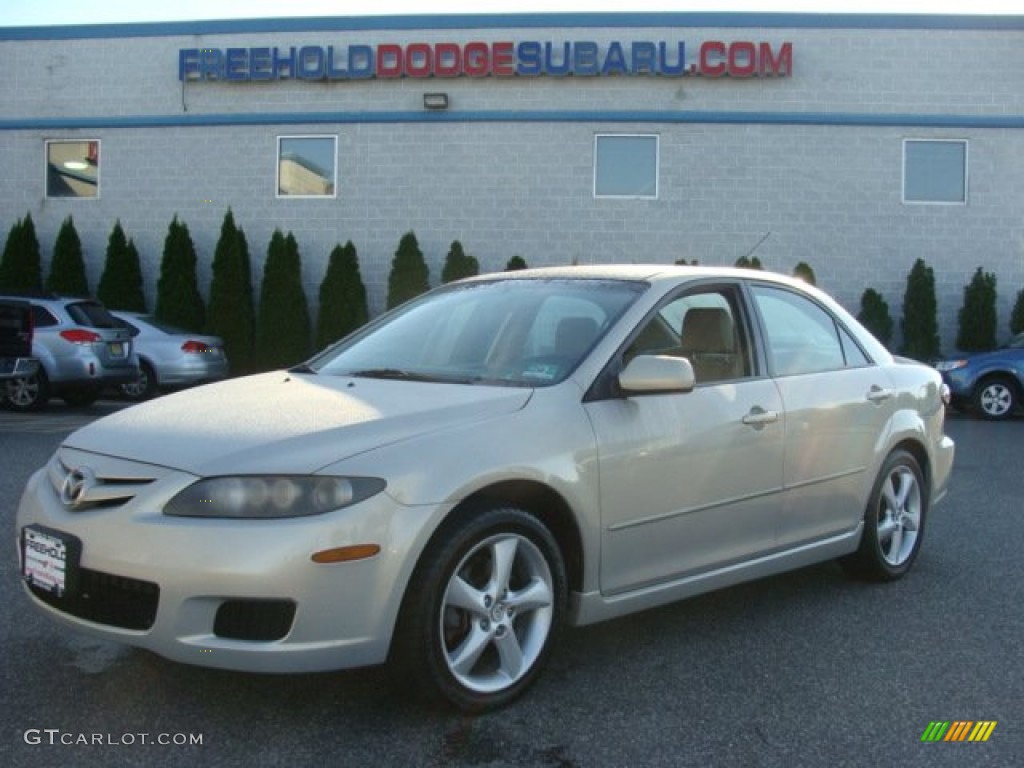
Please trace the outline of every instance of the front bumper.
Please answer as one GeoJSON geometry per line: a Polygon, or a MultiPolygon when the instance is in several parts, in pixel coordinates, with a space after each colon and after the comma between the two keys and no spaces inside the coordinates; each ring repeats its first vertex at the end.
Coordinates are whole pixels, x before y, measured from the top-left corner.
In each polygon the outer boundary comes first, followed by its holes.
{"type": "Polygon", "coordinates": [[[196,479],[188,474],[62,449],[63,465],[86,466],[98,477],[136,478],[144,490],[126,502],[75,511],[62,503],[56,482],[62,470],[51,464],[31,477],[16,513],[19,543],[25,526],[31,525],[73,536],[81,543],[78,593],[70,598],[53,598],[26,584],[25,589],[36,605],[64,624],[93,635],[145,648],[169,659],[204,666],[260,672],[306,672],[368,665],[385,661],[408,571],[409,554],[402,546],[429,514],[396,504],[385,492],[350,508],[319,516],[278,520],[226,520],[165,517],[160,511],[169,498],[196,479]],[[368,560],[317,565],[310,555],[324,549],[362,543],[379,543],[381,552],[368,560]]]}

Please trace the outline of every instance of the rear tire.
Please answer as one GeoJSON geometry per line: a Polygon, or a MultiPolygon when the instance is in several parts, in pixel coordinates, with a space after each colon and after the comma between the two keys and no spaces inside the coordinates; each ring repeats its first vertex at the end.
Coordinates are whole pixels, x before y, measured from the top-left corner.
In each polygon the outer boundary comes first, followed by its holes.
{"type": "Polygon", "coordinates": [[[400,674],[399,682],[407,691],[411,681],[421,693],[442,698],[464,712],[478,713],[502,707],[521,695],[536,679],[548,657],[566,607],[567,579],[563,559],[553,535],[537,518],[522,509],[495,506],[454,520],[429,544],[414,573],[406,593],[393,644],[394,670],[400,674]]]}
{"type": "Polygon", "coordinates": [[[871,492],[864,520],[864,529],[859,549],[854,553],[841,559],[840,563],[848,573],[855,577],[878,582],[892,581],[902,577],[909,571],[918,555],[923,538],[928,505],[928,497],[921,469],[913,455],[903,450],[896,450],[887,457],[871,492]]]}
{"type": "Polygon", "coordinates": [[[5,390],[6,395],[5,402],[7,406],[14,411],[25,412],[38,411],[45,407],[49,399],[49,384],[44,370],[40,366],[35,373],[29,376],[7,380],[5,390]]]}
{"type": "Polygon", "coordinates": [[[148,363],[140,362],[139,369],[139,376],[134,381],[120,385],[119,390],[123,397],[133,401],[141,401],[150,399],[157,394],[157,379],[155,371],[148,363]]]}

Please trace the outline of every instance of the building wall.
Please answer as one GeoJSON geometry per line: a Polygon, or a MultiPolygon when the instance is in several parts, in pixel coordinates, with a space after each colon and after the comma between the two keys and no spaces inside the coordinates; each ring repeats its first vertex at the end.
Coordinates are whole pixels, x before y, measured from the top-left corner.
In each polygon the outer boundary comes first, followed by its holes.
{"type": "Polygon", "coordinates": [[[139,247],[152,303],[166,227],[175,214],[188,224],[200,255],[200,285],[209,284],[209,262],[228,206],[247,235],[257,275],[274,227],[293,232],[300,246],[308,297],[314,302],[331,247],[350,239],[356,244],[373,311],[382,310],[392,257],[403,232],[415,231],[437,283],[450,242],[458,238],[485,270],[501,269],[513,254],[533,265],[624,261],[669,263],[679,258],[726,265],[753,251],[768,268],[788,272],[801,260],[812,265],[822,286],[855,311],[865,287],[880,289],[898,320],[908,270],[919,256],[935,268],[943,346],[951,348],[964,286],[979,265],[998,275],[1001,333],[1005,333],[1012,299],[1024,285],[1024,92],[1017,79],[1024,68],[1024,17],[997,19],[688,15],[601,16],[424,18],[397,20],[307,20],[0,31],[0,58],[5,74],[0,112],[0,225],[31,212],[47,262],[61,220],[72,214],[85,248],[91,285],[99,281],[108,234],[117,219],[139,247]],[[611,41],[685,41],[691,51],[707,40],[793,43],[793,76],[749,79],[648,76],[414,79],[331,82],[178,82],[179,49],[474,41],[596,41],[603,50],[611,41]],[[907,205],[901,202],[904,138],[967,139],[970,185],[967,205],[907,205]],[[658,134],[660,140],[658,200],[608,200],[593,197],[594,137],[598,133],[658,134]],[[278,136],[307,134],[338,136],[338,196],[326,199],[280,199],[274,194],[278,136]],[[101,140],[100,199],[46,199],[43,141],[65,138],[101,140]],[[422,95],[429,90],[448,93],[451,107],[441,114],[423,110],[422,95]]]}

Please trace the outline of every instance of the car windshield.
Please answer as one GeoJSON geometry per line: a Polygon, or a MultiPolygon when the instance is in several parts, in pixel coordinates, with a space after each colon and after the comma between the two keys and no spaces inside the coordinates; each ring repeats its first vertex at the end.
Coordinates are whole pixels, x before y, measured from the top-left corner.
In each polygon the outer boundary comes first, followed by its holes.
{"type": "Polygon", "coordinates": [[[392,312],[360,332],[320,354],[298,370],[333,375],[535,387],[554,384],[567,377],[602,336],[646,287],[643,283],[608,280],[519,278],[463,283],[435,291],[392,312]]]}

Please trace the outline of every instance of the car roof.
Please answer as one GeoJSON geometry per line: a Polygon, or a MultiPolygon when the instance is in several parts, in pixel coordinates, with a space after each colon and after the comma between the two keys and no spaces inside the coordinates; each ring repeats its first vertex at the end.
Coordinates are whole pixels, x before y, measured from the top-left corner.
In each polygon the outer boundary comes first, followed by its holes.
{"type": "Polygon", "coordinates": [[[645,264],[607,264],[603,265],[578,265],[555,267],[546,267],[487,274],[468,279],[468,281],[506,279],[594,279],[640,281],[652,283],[663,281],[675,282],[685,278],[697,279],[708,278],[741,279],[765,281],[785,285],[796,286],[814,292],[814,287],[802,280],[777,273],[761,270],[719,266],[696,266],[645,264]]]}

